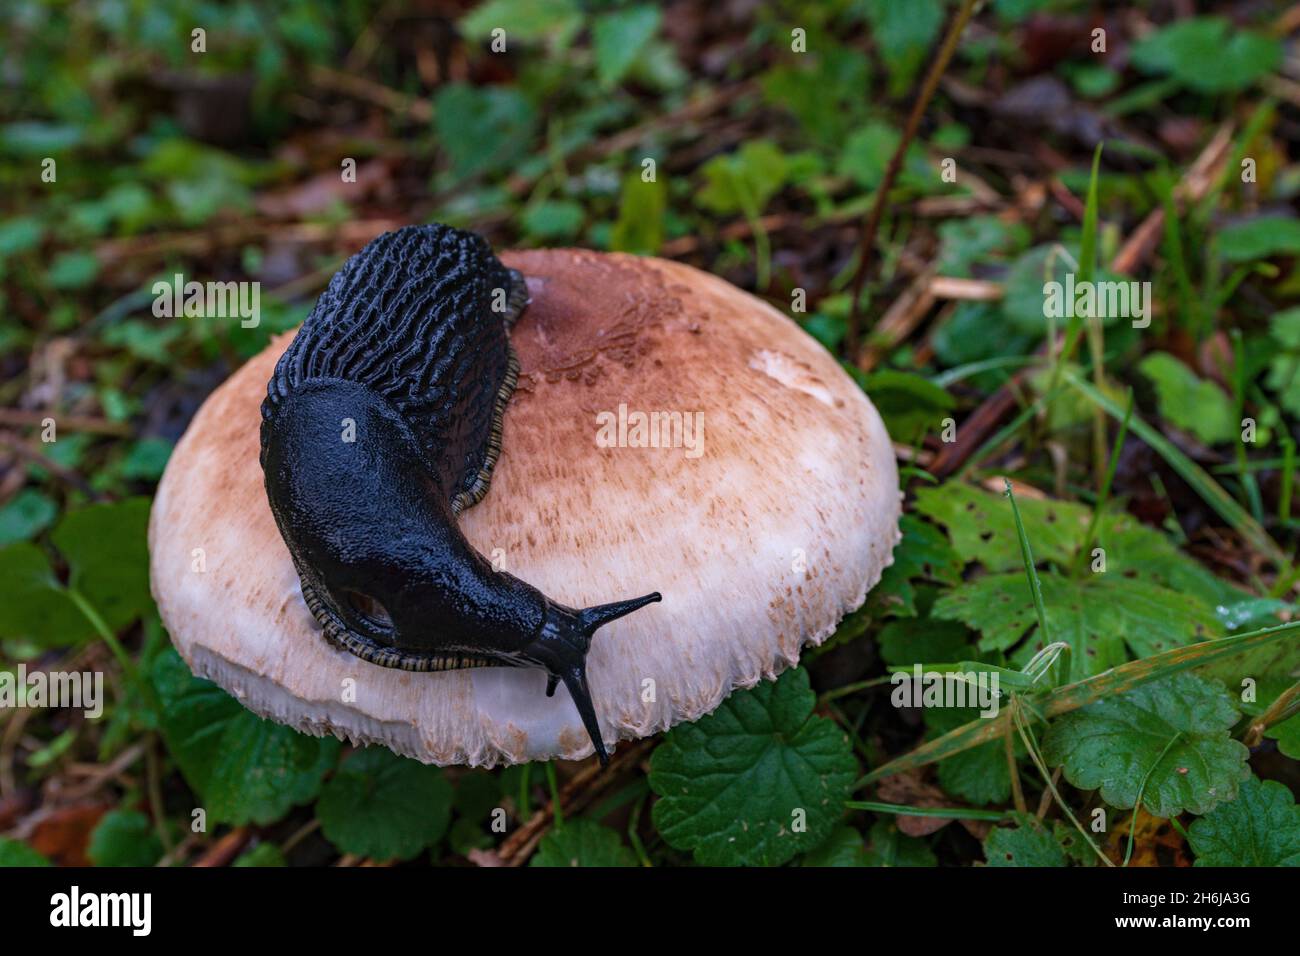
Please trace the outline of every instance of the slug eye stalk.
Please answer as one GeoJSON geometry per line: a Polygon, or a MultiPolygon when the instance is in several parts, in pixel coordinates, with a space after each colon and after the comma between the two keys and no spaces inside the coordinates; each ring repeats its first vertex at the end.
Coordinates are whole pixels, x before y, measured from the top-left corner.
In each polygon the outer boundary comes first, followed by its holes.
{"type": "Polygon", "coordinates": [[[594,632],[604,625],[662,599],[658,591],[637,598],[574,610],[550,603],[539,637],[525,653],[529,659],[548,672],[547,697],[553,696],[558,683],[562,681],[569,692],[592,742],[602,767],[609,764],[591,695],[586,670],[586,658],[594,632]]]}

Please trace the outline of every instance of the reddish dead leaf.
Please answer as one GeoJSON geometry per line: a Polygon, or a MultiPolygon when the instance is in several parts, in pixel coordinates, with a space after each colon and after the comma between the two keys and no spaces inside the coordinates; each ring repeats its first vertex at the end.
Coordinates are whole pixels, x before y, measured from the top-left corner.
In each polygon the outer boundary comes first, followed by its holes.
{"type": "Polygon", "coordinates": [[[90,805],[67,807],[51,811],[35,824],[29,842],[33,848],[59,866],[87,866],[91,865],[86,853],[91,833],[110,807],[105,805],[90,805]]]}

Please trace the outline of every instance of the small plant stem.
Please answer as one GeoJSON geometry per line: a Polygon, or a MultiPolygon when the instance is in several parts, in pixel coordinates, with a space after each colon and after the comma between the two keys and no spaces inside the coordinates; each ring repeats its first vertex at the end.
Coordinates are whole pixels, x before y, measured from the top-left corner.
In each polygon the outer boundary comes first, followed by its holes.
{"type": "Polygon", "coordinates": [[[562,806],[556,773],[553,761],[547,761],[544,766],[552,801],[553,826],[556,831],[563,829],[564,823],[562,806]]]}
{"type": "Polygon", "coordinates": [[[1090,546],[1095,544],[1095,537],[1112,487],[1124,441],[1126,437],[1134,405],[1133,391],[1130,389],[1124,415],[1112,449],[1109,461],[1083,542],[1083,546],[1075,556],[1071,572],[1072,576],[1077,575],[1086,561],[1090,546]]]}
{"type": "Polygon", "coordinates": [[[135,686],[142,689],[141,680],[136,666],[123,646],[98,612],[82,594],[74,588],[68,588],[66,592],[98,635],[110,649],[130,682],[135,686]]]}
{"type": "Polygon", "coordinates": [[[1266,711],[1250,724],[1242,741],[1249,747],[1257,746],[1261,741],[1266,730],[1270,727],[1283,722],[1300,712],[1300,681],[1282,693],[1266,711]]]}
{"type": "Polygon", "coordinates": [[[819,705],[823,705],[846,696],[850,696],[862,690],[891,683],[894,679],[893,674],[860,681],[830,690],[822,694],[819,700],[819,705]]]}
{"type": "Polygon", "coordinates": [[[1283,455],[1281,485],[1279,500],[1279,521],[1284,529],[1289,524],[1291,517],[1293,489],[1296,465],[1295,454],[1295,442],[1289,435],[1285,435],[1281,440],[1283,455]]]}
{"type": "MultiPolygon", "coordinates": [[[[1149,657],[1119,665],[1101,673],[1048,691],[1036,699],[1035,719],[1049,719],[1078,709],[1098,700],[1114,696],[1194,667],[1199,667],[1286,639],[1300,628],[1298,620],[1229,637],[1213,639],[1160,652],[1149,657]]],[[[998,738],[1005,731],[1011,708],[1007,708],[991,719],[979,718],[878,767],[857,781],[855,789],[866,787],[887,776],[921,767],[998,738]]]]}
{"type": "Polygon", "coordinates": [[[1048,769],[1028,728],[1021,715],[1019,708],[1012,708],[1012,717],[1028,753],[1058,805],[1095,854],[1108,866],[1114,866],[1113,862],[1100,850],[1061,796],[1054,780],[1048,769]]]}
{"type": "Polygon", "coordinates": [[[1029,583],[1038,620],[1041,642],[1046,645],[1051,643],[1044,602],[1031,548],[1015,498],[1010,481],[1004,479],[1006,496],[1010,501],[1019,539],[1024,567],[1029,583]]]}
{"type": "Polygon", "coordinates": [[[633,806],[630,815],[627,831],[629,841],[642,866],[648,868],[653,868],[653,863],[649,857],[638,831],[642,811],[649,793],[642,795],[633,806]]]}
{"type": "Polygon", "coordinates": [[[1014,752],[1014,741],[1012,728],[1009,724],[1006,732],[1003,736],[1009,777],[1012,790],[1013,800],[1017,811],[1021,813],[1027,813],[1028,809],[1019,776],[1018,767],[1014,752]]]}
{"type": "Polygon", "coordinates": [[[1128,867],[1134,845],[1137,818],[1142,808],[1142,801],[1147,784],[1152,774],[1162,761],[1169,751],[1182,736],[1182,732],[1178,731],[1169,741],[1162,750],[1156,761],[1148,769],[1144,775],[1136,797],[1124,859],[1123,866],[1128,867]]]}
{"type": "Polygon", "coordinates": [[[167,827],[167,822],[162,794],[159,759],[156,748],[157,736],[151,733],[145,743],[146,770],[149,802],[155,828],[164,851],[164,855],[170,855],[174,845],[167,827]]]}
{"type": "Polygon", "coordinates": [[[890,160],[876,194],[861,236],[857,265],[852,284],[846,344],[847,354],[851,361],[855,360],[859,342],[861,293],[872,264],[872,253],[888,196],[901,169],[905,155],[917,132],[921,121],[967,25],[984,0],[962,0],[916,98],[897,147],[890,160]]]}

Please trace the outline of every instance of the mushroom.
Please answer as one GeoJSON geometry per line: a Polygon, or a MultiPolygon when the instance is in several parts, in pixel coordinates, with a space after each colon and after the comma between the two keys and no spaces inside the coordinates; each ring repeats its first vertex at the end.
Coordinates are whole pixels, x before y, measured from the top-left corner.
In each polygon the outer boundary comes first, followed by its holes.
{"type": "MultiPolygon", "coordinates": [[[[517,389],[505,408],[501,450],[487,495],[459,515],[459,528],[474,549],[502,569],[576,609],[598,596],[642,594],[650,584],[664,599],[604,625],[589,646],[587,670],[602,742],[646,736],[712,712],[732,690],[775,677],[860,605],[892,560],[901,502],[892,445],[877,411],[831,356],[789,318],[724,281],[677,262],[569,249],[503,253],[502,263],[525,277],[531,302],[509,335],[519,366],[517,389]]],[[[371,664],[325,640],[268,502],[259,460],[259,410],[277,362],[293,337],[284,334],[240,369],[207,399],[169,460],[155,499],[149,527],[152,590],[173,642],[196,675],[215,681],[254,712],[308,733],[378,744],[427,763],[484,766],[590,755],[595,748],[573,698],[547,695],[548,675],[543,670],[501,667],[416,672],[371,664]]]]}

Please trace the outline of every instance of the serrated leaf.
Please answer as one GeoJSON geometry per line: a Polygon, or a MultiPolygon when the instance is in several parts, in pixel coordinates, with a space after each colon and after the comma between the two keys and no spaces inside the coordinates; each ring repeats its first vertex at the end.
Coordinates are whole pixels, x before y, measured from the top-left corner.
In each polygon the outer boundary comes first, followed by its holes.
{"type": "Polygon", "coordinates": [[[824,841],[840,819],[858,768],[846,735],[831,721],[812,714],[816,699],[804,669],[792,670],[751,690],[734,692],[711,716],[673,729],[652,756],[649,783],[660,797],[653,808],[654,825],[673,847],[692,850],[698,863],[705,865],[778,865],[824,841]],[[803,830],[794,828],[802,814],[803,830]]]}
{"type": "Polygon", "coordinates": [[[162,855],[162,845],[148,817],[138,811],[122,810],[113,810],[103,816],[91,834],[86,854],[94,865],[100,867],[146,867],[154,865],[162,855]]]}
{"type": "Polygon", "coordinates": [[[193,677],[181,657],[170,649],[160,652],[151,667],[151,677],[161,705],[161,728],[168,748],[189,785],[202,796],[210,825],[215,822],[268,824],[281,818],[292,807],[317,797],[324,775],[337,759],[339,744],[335,738],[313,738],[255,716],[213,683],[193,677]]]}
{"type": "MultiPolygon", "coordinates": [[[[1179,593],[1144,580],[1111,573],[1093,574],[1083,579],[1071,579],[1052,572],[1039,574],[1050,639],[1070,644],[1070,679],[1076,680],[1097,674],[1132,657],[1141,658],[1174,647],[1222,636],[1222,626],[1212,609],[1192,594],[1179,593]]],[[[1011,650],[1028,637],[1020,656],[1032,654],[1044,644],[1038,628],[1032,596],[1023,572],[983,576],[950,591],[936,602],[932,612],[936,618],[958,620],[981,633],[981,650],[1011,650]]]]}
{"type": "Polygon", "coordinates": [[[1221,804],[1190,825],[1188,835],[1196,866],[1261,867],[1300,866],[1300,810],[1290,789],[1275,781],[1262,781],[1252,776],[1241,784],[1237,798],[1221,804]]]}
{"type": "Polygon", "coordinates": [[[618,833],[593,821],[580,818],[566,821],[562,828],[552,829],[543,839],[529,863],[530,867],[637,867],[637,861],[631,850],[624,846],[618,833]]]}
{"type": "Polygon", "coordinates": [[[118,630],[154,606],[149,588],[146,534],[150,503],[146,497],[136,497],[113,503],[94,505],[68,513],[51,534],[51,539],[69,564],[69,586],[79,591],[103,618],[111,630],[118,630]]]}
{"type": "Polygon", "coordinates": [[[989,867],[1063,867],[1067,865],[1066,854],[1051,832],[1031,818],[1022,818],[1020,824],[1014,827],[995,827],[989,834],[984,843],[984,852],[989,867]]]}
{"type": "Polygon", "coordinates": [[[1041,743],[1047,764],[1063,767],[1065,778],[1080,789],[1099,790],[1106,803],[1121,809],[1133,808],[1141,790],[1143,806],[1154,816],[1168,818],[1184,811],[1203,814],[1236,796],[1241,781],[1248,777],[1248,749],[1228,733],[1239,717],[1231,698],[1220,686],[1190,674],[1183,673],[1136,688],[1120,696],[1102,700],[1053,720],[1041,743]]]}
{"type": "Polygon", "coordinates": [[[1104,549],[1106,573],[1146,579],[1181,593],[1194,595],[1214,608],[1224,626],[1235,629],[1245,622],[1234,616],[1230,609],[1250,595],[1213,574],[1203,565],[1177,548],[1166,535],[1143,524],[1127,513],[1112,513],[1104,516],[1099,523],[1096,544],[1104,549]]]}
{"type": "Polygon", "coordinates": [[[23,842],[6,837],[0,836],[0,868],[33,867],[48,867],[52,865],[47,858],[23,842]]]}
{"type": "Polygon", "coordinates": [[[342,851],[382,861],[408,859],[440,840],[449,826],[453,797],[452,788],[439,768],[398,756],[385,749],[372,747],[357,751],[342,762],[332,778],[324,785],[316,809],[325,836],[342,851]]]}
{"type": "MultiPolygon", "coordinates": [[[[950,482],[936,487],[923,487],[917,493],[916,510],[947,528],[954,550],[966,561],[977,561],[993,572],[1022,568],[1023,563],[1012,511],[1004,498],[958,482],[950,482]]],[[[1089,509],[1073,503],[1018,497],[1017,502],[1036,560],[1066,563],[1080,547],[1090,519],[1089,509]]]]}

